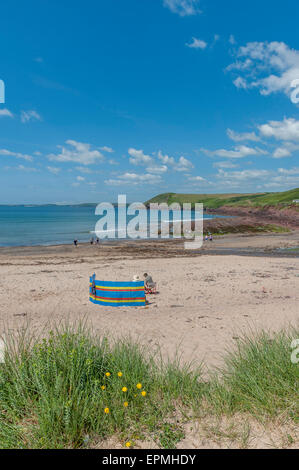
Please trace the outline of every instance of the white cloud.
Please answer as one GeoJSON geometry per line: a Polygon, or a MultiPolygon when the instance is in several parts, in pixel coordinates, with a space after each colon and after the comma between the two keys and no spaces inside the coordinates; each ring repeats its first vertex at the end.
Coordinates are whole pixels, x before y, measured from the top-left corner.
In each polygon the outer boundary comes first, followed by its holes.
{"type": "Polygon", "coordinates": [[[86,167],[79,166],[74,168],[76,169],[76,170],[82,173],[89,174],[94,173],[94,171],[86,167]]]}
{"type": "Polygon", "coordinates": [[[253,65],[253,61],[251,59],[247,58],[242,62],[243,61],[238,61],[230,65],[225,69],[228,71],[235,70],[242,71],[247,70],[253,65]]]}
{"type": "MultiPolygon", "coordinates": [[[[256,135],[256,132],[246,133],[237,133],[227,128],[227,134],[229,138],[237,142],[246,141],[260,141],[262,136],[263,139],[275,139],[281,144],[275,149],[271,149],[272,157],[277,159],[286,157],[290,157],[292,153],[299,150],[299,120],[292,118],[285,118],[281,121],[269,121],[268,123],[257,126],[260,136],[256,135]]],[[[233,157],[232,153],[224,150],[216,151],[211,153],[215,155],[220,156],[233,157]]],[[[242,153],[246,153],[249,155],[248,147],[244,146],[235,147],[234,152],[239,149],[242,153]]],[[[270,153],[254,147],[253,151],[262,154],[270,153]]],[[[269,141],[267,144],[271,144],[269,141]]]]}
{"type": "Polygon", "coordinates": [[[112,159],[109,159],[108,162],[110,165],[118,165],[119,164],[116,160],[112,159]]]}
{"type": "Polygon", "coordinates": [[[223,168],[228,169],[237,168],[238,166],[238,165],[233,163],[229,161],[223,161],[219,162],[215,162],[213,165],[213,167],[218,168],[223,168]]]}
{"type": "Polygon", "coordinates": [[[298,174],[299,176],[299,167],[294,167],[290,169],[279,168],[278,171],[278,173],[288,175],[296,175],[298,174]]]}
{"type": "Polygon", "coordinates": [[[270,181],[266,182],[264,186],[269,188],[274,187],[283,189],[290,188],[290,189],[299,186],[299,174],[297,177],[296,174],[280,174],[280,175],[272,177],[270,181]]]}
{"type": "Polygon", "coordinates": [[[31,172],[37,172],[38,170],[36,168],[32,167],[26,167],[22,165],[18,165],[16,169],[20,171],[31,172]]]}
{"type": "Polygon", "coordinates": [[[11,156],[16,158],[23,159],[27,161],[33,161],[33,157],[29,155],[24,154],[16,152],[12,152],[8,150],[4,149],[0,149],[0,155],[7,156],[11,156]]]}
{"type": "Polygon", "coordinates": [[[200,9],[199,8],[199,0],[163,0],[163,5],[168,8],[174,13],[178,14],[181,16],[188,16],[195,15],[201,13],[200,9]]]}
{"type": "Polygon", "coordinates": [[[244,190],[244,187],[262,190],[274,189],[281,190],[290,189],[299,185],[299,168],[285,169],[281,168],[276,171],[263,169],[247,170],[227,172],[220,170],[216,176],[218,180],[217,186],[225,188],[229,186],[235,190],[244,190]]]}
{"type": "Polygon", "coordinates": [[[229,158],[243,158],[248,156],[263,155],[267,154],[267,152],[266,152],[261,149],[257,148],[252,148],[244,145],[235,146],[233,150],[219,149],[214,151],[210,151],[205,149],[201,149],[204,153],[210,156],[215,156],[229,158]]]}
{"type": "Polygon", "coordinates": [[[156,165],[158,166],[154,166],[148,167],[147,166],[146,171],[151,174],[162,174],[166,172],[167,172],[168,169],[166,165],[159,165],[161,166],[156,165]]]}
{"type": "Polygon", "coordinates": [[[175,170],[180,172],[182,171],[186,171],[186,172],[190,171],[193,167],[193,165],[189,160],[182,156],[179,159],[178,163],[174,168],[175,170]]]}
{"type": "Polygon", "coordinates": [[[247,83],[245,79],[239,76],[239,77],[236,78],[233,82],[236,87],[240,89],[247,89],[248,87],[247,83]]]}
{"type": "Polygon", "coordinates": [[[137,165],[141,164],[146,165],[151,164],[153,160],[149,155],[144,154],[143,150],[138,150],[133,148],[129,148],[128,152],[131,158],[129,159],[131,164],[137,165]]]}
{"type": "Polygon", "coordinates": [[[258,127],[261,133],[265,137],[270,138],[272,137],[278,140],[288,141],[299,142],[299,121],[293,118],[285,119],[282,121],[270,121],[266,124],[262,125],[258,127]]]}
{"type": "Polygon", "coordinates": [[[14,170],[26,172],[36,172],[40,171],[36,168],[32,167],[25,167],[25,166],[20,164],[16,167],[6,166],[3,168],[6,170],[14,170]]]}
{"type": "Polygon", "coordinates": [[[13,115],[10,110],[9,110],[5,108],[4,109],[0,109],[0,117],[8,117],[13,118],[13,115]]]}
{"type": "Polygon", "coordinates": [[[258,179],[267,177],[268,178],[271,173],[270,171],[266,170],[246,170],[238,171],[226,172],[221,169],[220,169],[217,175],[217,177],[222,179],[229,180],[233,180],[244,181],[250,179],[258,179]]]}
{"type": "Polygon", "coordinates": [[[158,155],[159,160],[161,160],[163,164],[168,165],[175,165],[175,160],[174,158],[167,155],[163,155],[161,151],[160,152],[159,150],[158,155]]]}
{"type": "Polygon", "coordinates": [[[131,173],[127,172],[127,173],[121,175],[116,178],[118,179],[111,179],[105,180],[105,184],[110,185],[119,185],[128,184],[132,185],[149,184],[156,184],[160,182],[161,182],[161,176],[159,175],[145,174],[141,174],[131,173]]]}
{"type": "Polygon", "coordinates": [[[165,165],[171,166],[175,171],[179,171],[180,172],[185,171],[189,171],[193,168],[193,164],[186,158],[182,156],[181,156],[177,162],[174,158],[167,155],[163,155],[161,151],[159,151],[158,154],[158,159],[165,165]]]}
{"type": "Polygon", "coordinates": [[[27,111],[22,111],[21,114],[21,121],[24,123],[26,123],[30,121],[34,121],[36,120],[41,121],[42,119],[40,115],[35,111],[34,110],[31,110],[27,111]]]}
{"type": "Polygon", "coordinates": [[[101,150],[108,153],[112,153],[115,151],[110,147],[104,146],[99,149],[101,150]]]}
{"type": "Polygon", "coordinates": [[[79,163],[83,165],[88,165],[96,163],[98,161],[103,161],[104,159],[103,155],[97,150],[91,150],[91,144],[87,143],[83,143],[77,142],[73,140],[67,140],[66,143],[70,148],[67,148],[63,146],[57,146],[60,150],[60,154],[52,154],[48,155],[48,159],[52,161],[69,162],[75,162],[79,163]]]}
{"type": "Polygon", "coordinates": [[[255,88],[259,89],[261,94],[266,95],[277,92],[283,92],[289,95],[291,91],[291,82],[295,79],[299,79],[299,51],[291,48],[283,42],[253,42],[247,43],[245,47],[240,47],[237,53],[237,61],[229,66],[226,70],[237,70],[242,72],[244,76],[239,76],[233,83],[239,88],[255,88]]]}
{"type": "Polygon", "coordinates": [[[78,176],[76,177],[77,181],[81,182],[85,181],[85,178],[81,176],[78,176]]]}
{"type": "Polygon", "coordinates": [[[235,38],[233,34],[231,34],[229,38],[229,43],[233,45],[237,43],[236,42],[235,38]]]}
{"type": "Polygon", "coordinates": [[[247,141],[259,141],[260,139],[254,132],[248,133],[237,133],[230,129],[227,129],[227,134],[230,139],[236,142],[247,141]]]}
{"type": "Polygon", "coordinates": [[[196,176],[192,177],[188,177],[188,180],[193,183],[198,185],[199,184],[209,184],[209,182],[204,178],[200,176],[196,176]]]}
{"type": "Polygon", "coordinates": [[[291,152],[285,147],[279,147],[277,148],[276,148],[273,154],[273,158],[277,158],[275,159],[287,157],[291,156],[291,152]]]}
{"type": "Polygon", "coordinates": [[[186,46],[190,48],[201,49],[205,49],[207,46],[207,42],[204,41],[200,39],[193,37],[191,43],[186,43],[186,46]]]}
{"type": "Polygon", "coordinates": [[[47,170],[53,174],[55,174],[55,175],[59,173],[61,170],[60,168],[49,166],[47,166],[47,170]]]}

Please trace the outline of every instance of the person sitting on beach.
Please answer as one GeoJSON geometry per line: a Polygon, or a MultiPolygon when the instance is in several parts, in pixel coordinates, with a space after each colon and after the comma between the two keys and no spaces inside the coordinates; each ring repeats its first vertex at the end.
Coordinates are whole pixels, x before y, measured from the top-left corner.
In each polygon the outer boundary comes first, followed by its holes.
{"type": "Polygon", "coordinates": [[[144,273],[144,281],[145,287],[150,288],[156,287],[154,286],[156,285],[152,278],[148,273],[144,273]]]}
{"type": "Polygon", "coordinates": [[[151,277],[148,273],[144,273],[144,281],[145,293],[148,294],[156,294],[157,292],[156,287],[156,283],[153,281],[152,276],[151,277]]]}

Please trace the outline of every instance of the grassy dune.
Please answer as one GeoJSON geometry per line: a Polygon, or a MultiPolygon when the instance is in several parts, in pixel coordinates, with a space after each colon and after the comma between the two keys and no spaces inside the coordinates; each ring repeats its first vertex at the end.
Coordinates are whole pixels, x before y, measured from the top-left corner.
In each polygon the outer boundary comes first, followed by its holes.
{"type": "Polygon", "coordinates": [[[169,204],[176,202],[181,204],[186,203],[194,203],[199,202],[203,203],[205,208],[218,208],[222,206],[262,207],[267,206],[284,206],[291,205],[293,200],[299,199],[299,188],[297,188],[292,190],[284,192],[270,193],[242,194],[189,194],[167,193],[161,194],[149,200],[146,204],[155,203],[160,203],[165,202],[169,204]]]}
{"type": "Polygon", "coordinates": [[[224,367],[211,382],[207,394],[208,400],[213,410],[219,413],[225,413],[248,412],[257,418],[264,416],[275,417],[283,415],[299,423],[299,402],[298,398],[299,380],[299,365],[291,362],[291,344],[293,339],[298,337],[299,330],[294,329],[290,331],[280,331],[273,338],[263,331],[254,335],[241,338],[238,343],[237,351],[227,353],[224,367]]]}
{"type": "Polygon", "coordinates": [[[234,416],[241,413],[248,414],[258,420],[271,420],[276,418],[298,424],[299,412],[298,392],[299,378],[299,366],[291,361],[291,341],[299,336],[299,330],[285,331],[272,336],[264,332],[257,335],[241,339],[236,350],[227,354],[224,368],[212,376],[208,382],[202,379],[201,370],[175,361],[165,363],[155,354],[128,339],[111,343],[105,338],[95,338],[85,327],[67,328],[52,331],[43,341],[24,335],[8,341],[4,364],[0,365],[0,448],[73,448],[88,447],[95,441],[99,442],[113,436],[125,446],[134,446],[135,441],[150,439],[162,448],[174,448],[184,436],[183,423],[204,416],[234,416]]]}
{"type": "Polygon", "coordinates": [[[191,370],[188,366],[181,368],[177,362],[162,363],[158,356],[153,356],[149,351],[127,339],[110,345],[107,338],[96,338],[85,328],[77,329],[68,328],[51,332],[48,338],[40,341],[24,336],[10,342],[5,358],[5,362],[0,369],[0,448],[48,448],[81,447],[89,443],[90,439],[97,438],[104,439],[116,434],[125,445],[150,434],[164,447],[173,447],[181,436],[179,428],[174,428],[167,421],[168,415],[172,412],[174,400],[187,407],[191,407],[191,401],[200,397],[201,389],[199,378],[200,371],[191,370]]]}

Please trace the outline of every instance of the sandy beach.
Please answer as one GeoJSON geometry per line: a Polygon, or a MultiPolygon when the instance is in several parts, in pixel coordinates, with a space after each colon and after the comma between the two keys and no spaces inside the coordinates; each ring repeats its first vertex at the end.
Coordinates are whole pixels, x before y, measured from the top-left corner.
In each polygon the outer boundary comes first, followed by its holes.
{"type": "Polygon", "coordinates": [[[183,361],[203,361],[207,367],[219,365],[225,348],[230,349],[239,335],[252,329],[266,328],[276,330],[290,323],[298,322],[299,282],[299,262],[298,253],[294,248],[299,246],[299,231],[286,234],[275,234],[255,236],[232,235],[215,238],[213,242],[206,242],[203,248],[195,252],[183,249],[182,241],[130,242],[123,244],[103,244],[99,246],[82,245],[78,247],[68,246],[1,248],[0,253],[0,303],[1,307],[0,332],[16,330],[27,325],[38,331],[55,323],[66,320],[73,322],[86,319],[96,334],[108,334],[116,337],[128,334],[153,348],[159,345],[165,355],[173,356],[179,347],[183,361]],[[136,308],[129,307],[119,308],[96,306],[88,301],[88,278],[94,271],[98,279],[126,281],[131,280],[134,274],[151,273],[158,286],[158,295],[148,296],[149,306],[136,308]]]}
{"type": "MultiPolygon", "coordinates": [[[[178,351],[183,361],[192,361],[196,364],[203,362],[204,378],[214,368],[222,365],[224,351],[233,349],[241,334],[262,329],[276,331],[291,324],[298,325],[299,283],[299,230],[288,233],[256,235],[230,235],[214,238],[214,242],[206,242],[202,249],[195,251],[184,250],[182,241],[157,241],[117,243],[104,243],[99,246],[94,245],[34,247],[0,248],[0,334],[17,331],[21,328],[27,328],[38,333],[62,321],[75,322],[86,319],[94,334],[116,338],[128,335],[154,350],[160,348],[164,356],[173,358],[178,351]],[[149,304],[145,307],[102,307],[89,302],[89,277],[95,271],[97,279],[126,281],[131,280],[134,274],[150,273],[159,286],[157,295],[148,296],[149,304]]],[[[299,436],[295,425],[283,423],[269,423],[264,426],[251,417],[236,419],[206,417],[202,420],[183,424],[185,438],[178,444],[178,448],[238,448],[244,446],[244,435],[246,435],[246,447],[254,448],[277,447],[297,447],[299,436]],[[287,438],[290,433],[293,439],[292,445],[287,438]]],[[[113,438],[103,442],[95,442],[90,445],[96,448],[122,448],[122,444],[113,438]]],[[[147,448],[157,448],[156,442],[147,441],[136,442],[136,447],[147,448]]]]}

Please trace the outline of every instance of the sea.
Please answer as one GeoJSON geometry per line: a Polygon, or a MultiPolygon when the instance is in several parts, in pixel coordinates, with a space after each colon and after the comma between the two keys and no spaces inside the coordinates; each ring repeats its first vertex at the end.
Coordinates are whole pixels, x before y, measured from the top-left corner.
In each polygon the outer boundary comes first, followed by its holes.
{"type": "MultiPolygon", "coordinates": [[[[99,235],[95,230],[97,223],[102,216],[95,213],[96,205],[22,205],[14,206],[0,205],[0,247],[47,245],[72,244],[75,239],[79,242],[87,242],[99,235]]],[[[115,231],[114,236],[109,235],[109,240],[114,240],[128,238],[126,235],[126,225],[134,217],[126,214],[125,221],[118,227],[118,208],[115,206],[115,231]]],[[[197,215],[193,210],[187,215],[183,214],[184,220],[196,220],[197,215]]],[[[182,214],[173,212],[170,221],[178,220],[178,217],[182,217],[182,214]]],[[[203,218],[214,218],[215,215],[204,214],[203,218]]],[[[159,220],[163,222],[163,213],[159,220]]],[[[143,209],[148,212],[150,209],[143,209]]]]}

